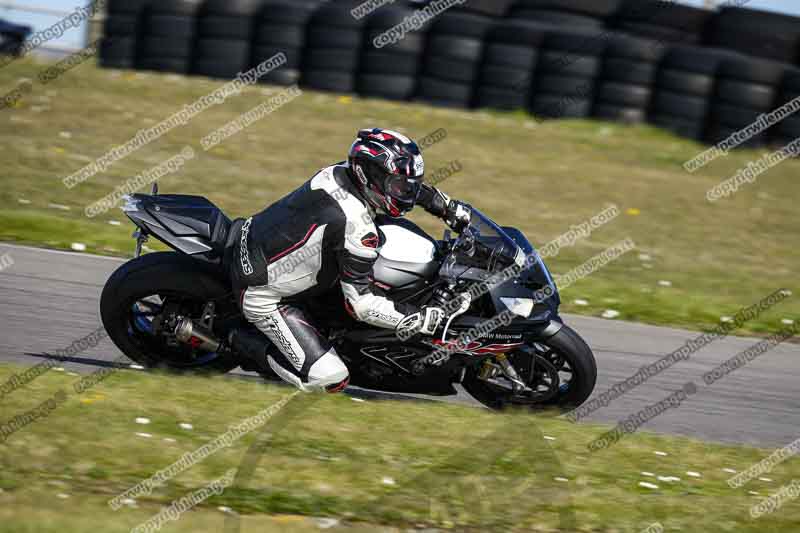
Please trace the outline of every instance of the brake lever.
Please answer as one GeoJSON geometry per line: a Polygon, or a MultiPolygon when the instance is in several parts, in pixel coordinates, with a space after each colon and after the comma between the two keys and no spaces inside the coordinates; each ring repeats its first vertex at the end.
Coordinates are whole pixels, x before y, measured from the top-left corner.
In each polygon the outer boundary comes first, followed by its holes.
{"type": "Polygon", "coordinates": [[[446,343],[446,338],[447,332],[453,320],[459,316],[467,312],[471,306],[472,300],[470,293],[460,293],[461,300],[461,304],[458,310],[455,311],[448,319],[443,330],[441,339],[442,343],[446,343]]]}

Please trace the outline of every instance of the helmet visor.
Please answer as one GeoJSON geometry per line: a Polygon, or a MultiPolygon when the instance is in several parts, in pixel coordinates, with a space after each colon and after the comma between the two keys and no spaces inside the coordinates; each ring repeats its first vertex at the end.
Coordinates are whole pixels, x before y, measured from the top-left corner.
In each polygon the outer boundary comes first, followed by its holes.
{"type": "Polygon", "coordinates": [[[386,192],[390,197],[402,202],[415,202],[418,196],[420,189],[420,181],[415,178],[409,178],[404,176],[392,175],[387,179],[386,192]]]}

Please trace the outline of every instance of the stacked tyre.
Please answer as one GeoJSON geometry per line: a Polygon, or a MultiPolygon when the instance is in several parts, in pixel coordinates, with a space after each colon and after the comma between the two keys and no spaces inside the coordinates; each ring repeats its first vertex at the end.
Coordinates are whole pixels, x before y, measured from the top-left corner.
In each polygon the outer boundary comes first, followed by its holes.
{"type": "Polygon", "coordinates": [[[715,143],[742,129],[748,129],[747,134],[749,138],[743,145],[750,146],[759,146],[765,144],[769,132],[765,131],[768,125],[759,120],[760,115],[771,112],[778,100],[778,90],[786,69],[786,65],[752,57],[741,56],[724,60],[720,67],[713,100],[712,119],[707,138],[708,142],[715,143]],[[765,130],[753,135],[757,130],[765,130]]]}
{"type": "Polygon", "coordinates": [[[602,30],[607,20],[618,10],[619,0],[517,0],[510,11],[509,16],[514,19],[531,21],[559,26],[567,28],[596,28],[602,30]]]}
{"type": "Polygon", "coordinates": [[[251,46],[255,17],[259,11],[262,0],[206,0],[198,24],[198,33],[192,72],[204,76],[224,78],[235,78],[239,72],[247,70],[250,62],[251,46]]]}
{"type": "Polygon", "coordinates": [[[702,42],[706,26],[713,14],[710,10],[695,8],[672,1],[652,0],[623,0],[617,13],[612,22],[612,26],[623,32],[633,35],[668,43],[696,44],[702,42]]]}
{"type": "Polygon", "coordinates": [[[648,111],[653,94],[659,63],[667,49],[658,42],[620,34],[610,38],[603,61],[601,72],[601,78],[596,91],[596,98],[593,115],[599,118],[630,123],[641,123],[646,121],[648,111]]]}
{"type": "Polygon", "coordinates": [[[535,78],[535,74],[541,47],[549,27],[521,21],[506,21],[499,24],[490,31],[486,42],[483,62],[475,98],[476,106],[508,110],[528,107],[535,78]]]}
{"type": "Polygon", "coordinates": [[[357,19],[351,15],[351,9],[358,5],[357,1],[342,0],[323,4],[315,10],[308,24],[306,34],[306,45],[302,67],[301,83],[310,88],[349,93],[355,90],[365,19],[357,19]]]}
{"type": "Polygon", "coordinates": [[[424,31],[418,31],[408,35],[403,39],[395,43],[386,42],[383,36],[387,30],[399,24],[407,17],[413,14],[415,10],[402,6],[390,6],[376,10],[367,20],[357,85],[358,94],[396,100],[408,100],[414,95],[417,77],[421,66],[421,59],[424,52],[426,35],[424,31]]]}
{"type": "Polygon", "coordinates": [[[203,0],[159,0],[150,4],[143,20],[143,27],[141,52],[137,58],[137,68],[150,70],[181,73],[185,74],[190,71],[192,63],[198,16],[203,0]]]}
{"type": "Polygon", "coordinates": [[[301,67],[306,41],[306,26],[319,3],[315,1],[300,2],[296,0],[268,0],[264,5],[256,26],[251,63],[252,67],[282,52],[287,58],[287,63],[279,68],[268,73],[261,78],[262,82],[272,83],[280,85],[290,85],[298,82],[300,78],[301,67]]]}
{"type": "Polygon", "coordinates": [[[707,43],[712,46],[727,48],[747,54],[782,62],[792,63],[797,60],[800,43],[800,18],[776,13],[744,8],[724,7],[714,18],[709,28],[707,43]]]}
{"type": "Polygon", "coordinates": [[[531,110],[536,117],[549,118],[582,118],[590,116],[592,110],[596,85],[602,62],[606,41],[599,39],[597,32],[592,30],[568,31],[554,29],[549,32],[544,41],[538,67],[533,99],[531,103],[531,110]]]}
{"type": "Polygon", "coordinates": [[[497,17],[503,17],[507,16],[512,6],[517,0],[469,0],[469,1],[461,5],[461,9],[479,14],[497,17]]]}
{"type": "Polygon", "coordinates": [[[778,146],[784,146],[800,138],[800,70],[792,69],[786,73],[781,85],[780,95],[776,106],[784,107],[783,111],[776,113],[776,118],[780,120],[778,123],[772,126],[770,140],[771,144],[778,146]]]}
{"type": "Polygon", "coordinates": [[[420,101],[453,107],[471,107],[474,87],[480,71],[485,36],[494,24],[493,19],[480,15],[450,10],[440,15],[435,20],[429,31],[424,62],[415,97],[420,101]]]}
{"type": "Polygon", "coordinates": [[[703,140],[715,86],[715,81],[721,62],[734,53],[715,49],[710,49],[694,46],[675,46],[668,51],[659,68],[656,83],[656,88],[650,111],[649,122],[674,132],[679,135],[699,140],[703,140]]]}
{"type": "Polygon", "coordinates": [[[99,52],[99,62],[103,67],[129,69],[135,67],[138,38],[141,27],[141,21],[146,7],[150,0],[115,0],[108,3],[107,8],[107,14],[104,24],[103,36],[99,52]]]}

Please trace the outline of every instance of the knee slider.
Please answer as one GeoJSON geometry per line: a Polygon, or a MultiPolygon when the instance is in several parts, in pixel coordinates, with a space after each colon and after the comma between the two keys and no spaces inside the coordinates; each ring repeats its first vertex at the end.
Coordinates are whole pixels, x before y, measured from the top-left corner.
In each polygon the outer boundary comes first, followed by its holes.
{"type": "Polygon", "coordinates": [[[339,384],[329,385],[325,387],[326,392],[331,393],[337,393],[342,391],[348,386],[349,382],[349,376],[341,381],[339,384]]]}

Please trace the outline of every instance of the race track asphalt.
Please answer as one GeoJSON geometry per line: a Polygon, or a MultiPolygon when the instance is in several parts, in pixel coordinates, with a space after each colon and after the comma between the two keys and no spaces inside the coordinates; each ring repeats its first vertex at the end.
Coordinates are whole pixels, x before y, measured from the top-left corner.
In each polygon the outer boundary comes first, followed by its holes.
{"type": "MultiPolygon", "coordinates": [[[[729,337],[715,341],[683,361],[657,375],[591,415],[587,420],[612,424],[666,397],[691,380],[698,385],[698,391],[676,408],[667,411],[646,423],[642,429],[664,433],[683,435],[717,442],[740,443],[764,447],[783,446],[800,437],[800,345],[783,343],[710,386],[704,385],[701,376],[715,366],[756,343],[758,339],[729,337]]],[[[0,361],[28,366],[39,362],[100,327],[99,300],[103,284],[123,260],[82,254],[0,244],[0,257],[7,252],[15,263],[0,272],[0,361]]],[[[640,368],[681,347],[685,341],[698,336],[696,332],[586,317],[565,315],[564,319],[586,339],[597,357],[599,375],[595,394],[632,375],[640,368]]],[[[118,358],[120,353],[107,338],[97,346],[77,355],[61,365],[76,372],[89,372],[118,358]]],[[[445,400],[475,404],[464,392],[445,400]]],[[[355,390],[352,394],[376,398],[389,396],[355,390]]],[[[745,306],[754,302],[741,302],[745,306]]]]}

